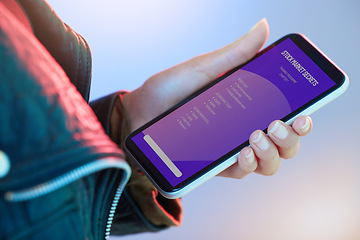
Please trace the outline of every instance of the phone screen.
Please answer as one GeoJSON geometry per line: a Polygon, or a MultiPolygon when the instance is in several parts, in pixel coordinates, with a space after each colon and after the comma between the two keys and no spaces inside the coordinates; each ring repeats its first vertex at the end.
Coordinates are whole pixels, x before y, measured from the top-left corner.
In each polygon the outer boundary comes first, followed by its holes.
{"type": "Polygon", "coordinates": [[[335,85],[334,81],[297,46],[291,39],[287,38],[245,65],[235,71],[203,92],[135,135],[131,139],[169,183],[174,188],[225,155],[245,144],[254,130],[261,129],[266,129],[270,122],[277,119],[282,119],[290,113],[329,89],[335,85]]]}

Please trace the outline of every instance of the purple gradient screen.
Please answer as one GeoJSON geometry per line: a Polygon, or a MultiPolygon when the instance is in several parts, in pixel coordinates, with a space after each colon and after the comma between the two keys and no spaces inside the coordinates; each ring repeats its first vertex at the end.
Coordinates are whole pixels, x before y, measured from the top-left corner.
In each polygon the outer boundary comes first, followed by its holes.
{"type": "Polygon", "coordinates": [[[282,118],[325,91],[335,85],[334,81],[327,75],[289,39],[287,39],[210,88],[132,138],[135,143],[166,178],[172,186],[175,186],[248,140],[249,136],[254,130],[266,128],[271,121],[282,118]],[[169,167],[154,146],[144,139],[145,135],[150,136],[155,144],[182,175],[175,176],[174,167],[169,167]]]}

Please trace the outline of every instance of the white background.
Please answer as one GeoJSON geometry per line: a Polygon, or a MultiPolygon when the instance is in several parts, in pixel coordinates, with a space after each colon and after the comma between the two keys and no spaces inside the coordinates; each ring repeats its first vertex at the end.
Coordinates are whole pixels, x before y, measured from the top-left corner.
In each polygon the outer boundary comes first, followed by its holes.
{"type": "Polygon", "coordinates": [[[288,33],[299,32],[307,36],[349,75],[350,87],[345,94],[313,115],[314,129],[310,135],[302,140],[300,152],[294,159],[283,161],[281,170],[274,176],[266,177],[254,174],[242,180],[225,179],[216,177],[183,198],[184,212],[184,221],[182,226],[157,233],[148,233],[111,239],[141,240],[170,239],[178,240],[188,239],[299,240],[355,240],[360,238],[360,159],[358,155],[360,129],[359,124],[360,112],[359,73],[360,1],[337,1],[333,0],[321,1],[296,1],[186,0],[179,1],[159,0],[108,0],[102,1],[68,0],[59,1],[51,0],[50,3],[63,20],[88,40],[93,54],[93,77],[91,98],[94,99],[121,89],[132,90],[139,86],[151,75],[197,55],[214,50],[234,41],[245,33],[261,18],[266,17],[270,25],[269,44],[288,33]]]}

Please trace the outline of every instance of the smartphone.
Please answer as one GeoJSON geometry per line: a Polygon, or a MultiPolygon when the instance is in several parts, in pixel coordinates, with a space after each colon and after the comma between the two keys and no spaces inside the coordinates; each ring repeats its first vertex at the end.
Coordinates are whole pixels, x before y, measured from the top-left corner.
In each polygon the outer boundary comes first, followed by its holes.
{"type": "Polygon", "coordinates": [[[280,119],[288,124],[292,123],[298,115],[309,115],[340,95],[347,89],[349,81],[345,73],[337,66],[308,39],[301,34],[289,34],[267,47],[246,63],[231,70],[167,111],[130,134],[125,141],[125,149],[162,195],[168,198],[176,198],[181,197],[198,186],[227,168],[236,162],[236,157],[242,148],[249,145],[248,139],[251,133],[259,128],[266,132],[267,126],[274,120],[280,119]]]}

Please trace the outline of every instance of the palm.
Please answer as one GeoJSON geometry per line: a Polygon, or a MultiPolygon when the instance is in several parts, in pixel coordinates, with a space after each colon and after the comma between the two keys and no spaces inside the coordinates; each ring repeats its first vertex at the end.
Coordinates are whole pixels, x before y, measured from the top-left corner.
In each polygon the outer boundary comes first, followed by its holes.
{"type": "Polygon", "coordinates": [[[254,56],[263,45],[267,38],[268,34],[268,26],[266,21],[261,21],[258,30],[244,36],[232,44],[213,52],[199,56],[157,74],[148,79],[141,87],[130,93],[125,98],[125,107],[128,102],[129,104],[128,108],[133,130],[137,128],[171,107],[214,79],[221,74],[245,62],[254,56]]]}
{"type": "MultiPolygon", "coordinates": [[[[253,57],[259,50],[267,39],[268,33],[268,26],[266,21],[262,19],[253,30],[232,44],[213,52],[199,56],[157,74],[151,77],[140,87],[134,91],[124,95],[123,100],[124,106],[129,118],[132,130],[136,129],[176,104],[203,86],[209,83],[221,74],[245,62],[253,57]]],[[[311,130],[311,126],[305,131],[301,131],[300,128],[306,122],[306,117],[301,117],[294,122],[293,128],[282,123],[289,133],[287,139],[279,140],[272,135],[264,136],[265,141],[268,141],[270,147],[264,151],[258,148],[254,140],[259,133],[264,134],[260,131],[254,132],[250,138],[251,147],[244,148],[240,153],[238,159],[238,163],[233,165],[219,175],[235,178],[241,178],[254,171],[261,174],[268,175],[274,174],[280,166],[280,157],[290,158],[295,155],[298,149],[299,139],[299,135],[305,135],[311,130]],[[249,156],[253,159],[249,162],[249,156]]]]}

